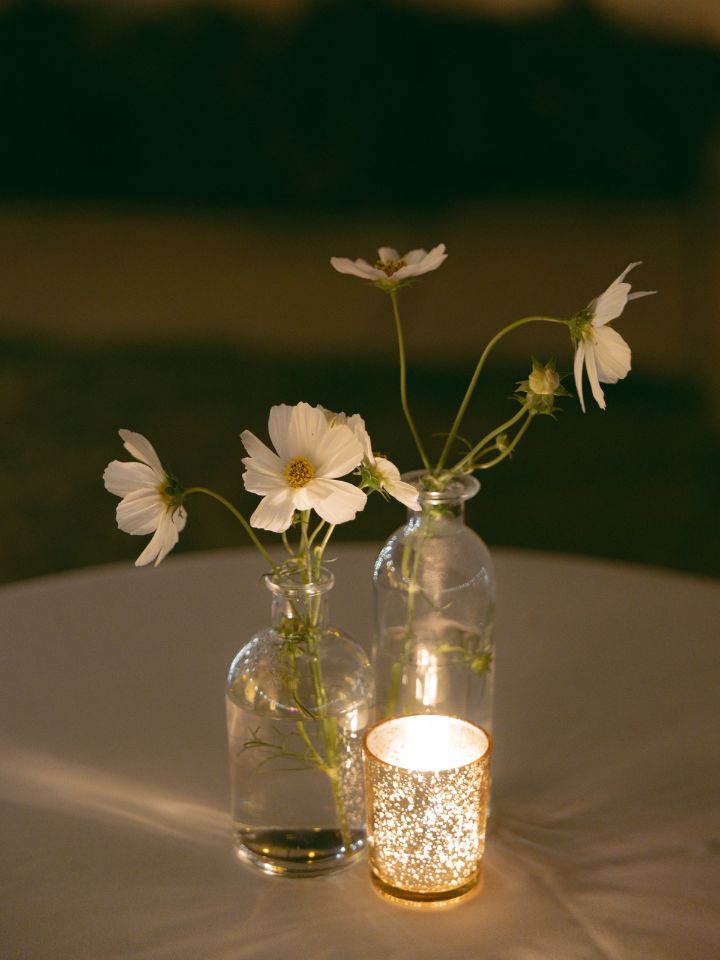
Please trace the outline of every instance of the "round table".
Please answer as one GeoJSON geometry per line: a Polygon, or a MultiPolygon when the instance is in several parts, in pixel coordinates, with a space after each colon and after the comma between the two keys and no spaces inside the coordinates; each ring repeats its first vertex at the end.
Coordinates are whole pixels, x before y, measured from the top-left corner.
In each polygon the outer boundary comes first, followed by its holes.
{"type": "MultiPolygon", "coordinates": [[[[240,551],[171,556],[158,570],[115,565],[10,585],[0,590],[3,694],[0,702],[3,898],[0,954],[7,960],[268,960],[276,957],[415,960],[715,960],[720,954],[720,850],[718,742],[720,583],[672,573],[572,557],[495,550],[499,586],[493,814],[481,895],[453,909],[419,912],[387,904],[372,891],[364,861],[334,876],[297,881],[263,876],[236,861],[230,847],[223,686],[229,661],[252,632],[268,622],[269,598],[259,582],[263,567],[254,552],[240,551]]],[[[339,546],[331,618],[369,649],[372,627],[370,574],[375,546],[339,546]]]]}

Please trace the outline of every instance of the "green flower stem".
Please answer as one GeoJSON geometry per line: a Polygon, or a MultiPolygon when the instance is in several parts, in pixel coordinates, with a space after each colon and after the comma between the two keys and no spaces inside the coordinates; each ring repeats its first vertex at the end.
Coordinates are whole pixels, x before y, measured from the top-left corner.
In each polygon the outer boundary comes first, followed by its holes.
{"type": "Polygon", "coordinates": [[[335,528],[335,524],[330,524],[320,544],[315,549],[315,561],[316,559],[315,575],[319,578],[321,564],[325,550],[335,528]]]}
{"type": "MultiPolygon", "coordinates": [[[[327,715],[327,696],[324,686],[320,660],[317,649],[317,635],[316,622],[308,628],[307,641],[311,676],[316,703],[321,720],[320,721],[325,752],[325,761],[322,769],[329,778],[335,806],[338,817],[343,845],[348,856],[351,852],[351,839],[345,807],[339,784],[339,763],[337,739],[337,720],[327,715]]],[[[317,613],[313,612],[311,616],[313,620],[317,620],[317,613]]],[[[302,721],[298,721],[298,725],[302,727],[302,721]]]]}
{"type": "Polygon", "coordinates": [[[481,372],[488,356],[494,347],[506,334],[523,325],[534,322],[546,322],[567,325],[567,321],[544,316],[529,316],[510,323],[500,331],[489,341],[479,359],[461,404],[459,408],[439,460],[435,469],[436,473],[443,469],[451,448],[454,442],[475,389],[481,372]]]}
{"type": "Polygon", "coordinates": [[[208,488],[196,486],[187,489],[183,492],[186,496],[193,493],[202,493],[216,500],[228,509],[242,525],[245,531],[253,543],[274,572],[278,573],[278,568],[268,552],[257,536],[247,520],[233,504],[224,497],[208,488]]]}
{"type": "MultiPolygon", "coordinates": [[[[337,723],[335,718],[327,716],[327,697],[317,645],[318,636],[317,627],[322,596],[318,592],[317,596],[309,597],[307,609],[304,619],[311,679],[316,708],[319,713],[325,756],[321,769],[329,778],[343,843],[348,857],[351,852],[351,839],[344,801],[340,791],[338,769],[337,723]]],[[[305,579],[307,583],[318,577],[324,551],[336,525],[329,524],[320,543],[312,550],[313,543],[325,525],[326,521],[321,521],[309,536],[310,510],[301,513],[300,552],[304,560],[305,579]],[[313,565],[313,552],[315,560],[313,565]]],[[[304,721],[298,721],[299,732],[309,746],[311,742],[304,728],[304,721]]]]}
{"type": "Polygon", "coordinates": [[[310,548],[309,543],[310,543],[308,534],[310,518],[310,509],[300,512],[300,541],[298,553],[302,558],[305,577],[305,582],[309,583],[311,579],[311,571],[309,565],[310,548]]]}
{"type": "Polygon", "coordinates": [[[407,613],[404,646],[401,659],[393,664],[391,670],[390,688],[386,708],[386,717],[394,715],[399,697],[404,666],[408,663],[412,649],[416,598],[418,590],[417,580],[423,547],[426,539],[432,534],[432,527],[434,520],[432,513],[423,511],[419,527],[412,539],[404,544],[401,566],[402,577],[407,583],[407,613]],[[412,567],[410,559],[412,551],[412,567]]]}
{"type": "Polygon", "coordinates": [[[330,778],[334,801],[339,818],[341,835],[346,856],[350,856],[351,852],[351,836],[344,802],[341,793],[337,768],[327,772],[330,778]]]}
{"type": "Polygon", "coordinates": [[[451,468],[451,472],[462,471],[465,466],[471,463],[475,456],[482,451],[485,446],[496,437],[514,425],[526,412],[527,408],[523,405],[513,416],[488,434],[471,449],[455,466],[451,468]]]}
{"type": "Polygon", "coordinates": [[[431,466],[410,412],[407,399],[406,374],[406,361],[404,340],[397,300],[397,291],[394,287],[389,292],[392,304],[397,336],[400,374],[400,392],[402,409],[421,458],[424,468],[429,471],[431,466]]]}
{"type": "Polygon", "coordinates": [[[489,461],[477,465],[475,469],[484,470],[496,465],[507,457],[510,456],[536,415],[534,411],[528,411],[528,416],[526,421],[520,428],[511,442],[505,450],[496,457],[489,461]]]}
{"type": "MultiPolygon", "coordinates": [[[[337,742],[337,724],[334,718],[324,717],[321,722],[326,752],[326,757],[322,757],[315,747],[306,730],[304,721],[299,719],[296,723],[298,733],[306,745],[310,756],[321,771],[328,777],[338,818],[343,845],[348,856],[351,852],[351,838],[345,805],[340,791],[338,771],[337,742]]],[[[322,690],[322,680],[319,674],[319,662],[316,655],[310,662],[317,664],[317,680],[322,690]]],[[[316,674],[313,670],[313,681],[316,682],[316,674]]]]}
{"type": "Polygon", "coordinates": [[[327,773],[327,766],[325,760],[317,751],[305,729],[304,723],[302,720],[298,720],[296,724],[299,734],[306,746],[310,755],[318,767],[327,773]]]}
{"type": "Polygon", "coordinates": [[[317,525],[310,536],[307,545],[308,551],[312,546],[312,545],[321,531],[326,525],[326,521],[321,520],[317,525]]]}

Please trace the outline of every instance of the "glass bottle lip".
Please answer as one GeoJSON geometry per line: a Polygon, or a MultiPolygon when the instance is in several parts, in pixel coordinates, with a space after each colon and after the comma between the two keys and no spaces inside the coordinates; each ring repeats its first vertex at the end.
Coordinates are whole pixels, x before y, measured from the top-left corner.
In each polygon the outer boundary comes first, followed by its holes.
{"type": "Polygon", "coordinates": [[[415,487],[418,491],[422,502],[434,504],[452,501],[465,501],[476,495],[480,489],[480,482],[473,476],[469,474],[456,474],[444,482],[441,487],[435,486],[439,484],[428,471],[422,469],[403,473],[401,478],[415,487]]]}
{"type": "Polygon", "coordinates": [[[299,570],[265,574],[263,578],[266,586],[275,596],[286,597],[313,597],[327,593],[334,585],[335,579],[333,573],[326,567],[321,567],[319,577],[311,581],[304,580],[304,573],[299,570]]]}

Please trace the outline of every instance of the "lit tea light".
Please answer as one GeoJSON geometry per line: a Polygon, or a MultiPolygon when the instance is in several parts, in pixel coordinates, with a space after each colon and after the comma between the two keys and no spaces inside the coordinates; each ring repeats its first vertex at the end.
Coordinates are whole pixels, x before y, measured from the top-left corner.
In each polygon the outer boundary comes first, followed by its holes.
{"type": "Polygon", "coordinates": [[[388,898],[416,905],[438,905],[456,900],[470,892],[478,882],[484,849],[491,746],[490,736],[478,726],[458,718],[435,715],[417,715],[388,719],[372,727],[364,736],[364,750],[371,878],[377,890],[388,898]]]}

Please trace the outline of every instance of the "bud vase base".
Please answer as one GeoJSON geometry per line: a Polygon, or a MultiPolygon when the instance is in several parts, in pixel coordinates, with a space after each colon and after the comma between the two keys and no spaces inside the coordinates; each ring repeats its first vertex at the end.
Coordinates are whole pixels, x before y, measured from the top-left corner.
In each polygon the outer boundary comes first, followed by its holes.
{"type": "Polygon", "coordinates": [[[365,849],[365,832],[354,832],[351,838],[350,849],[346,850],[339,830],[331,828],[313,828],[296,830],[267,828],[263,830],[237,830],[234,835],[234,846],[237,858],[269,875],[292,877],[311,877],[338,871],[358,861],[365,849]]]}

